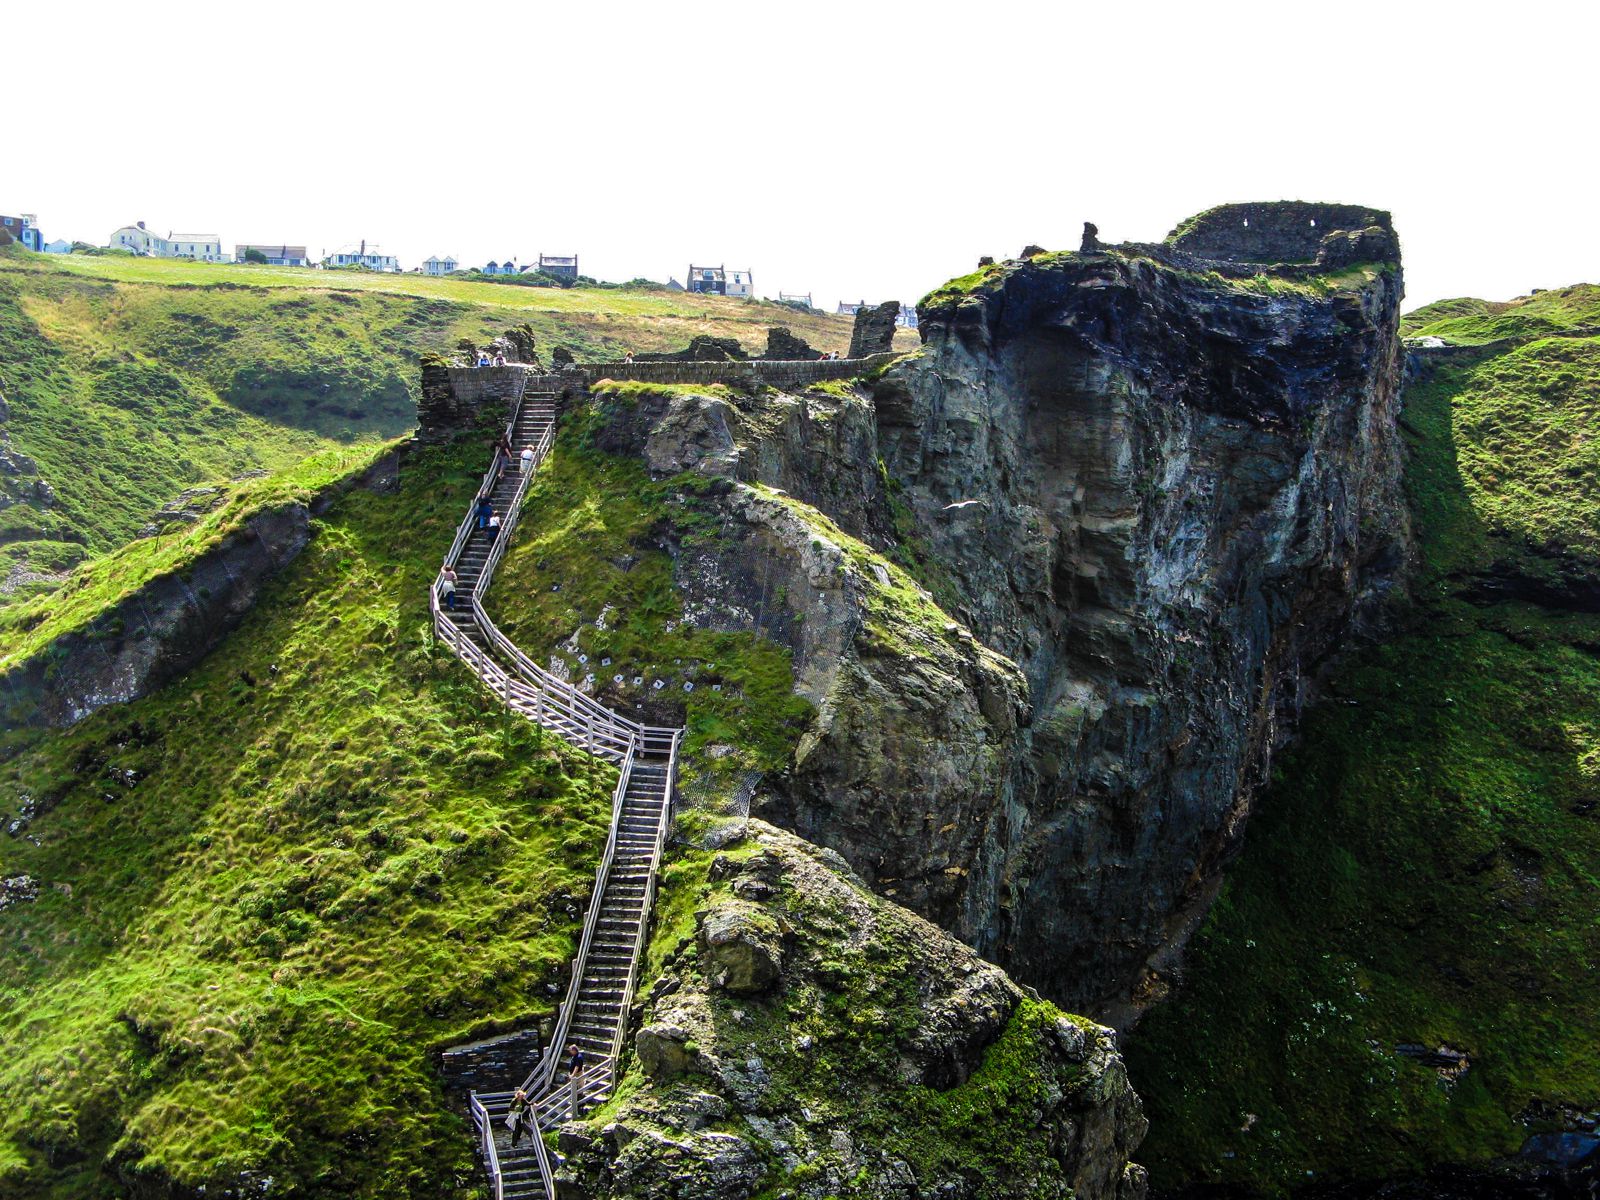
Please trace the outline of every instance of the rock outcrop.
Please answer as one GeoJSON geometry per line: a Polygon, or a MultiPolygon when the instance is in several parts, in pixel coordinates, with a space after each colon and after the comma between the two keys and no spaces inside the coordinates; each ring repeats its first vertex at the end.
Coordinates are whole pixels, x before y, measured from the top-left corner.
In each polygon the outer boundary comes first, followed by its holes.
{"type": "Polygon", "coordinates": [[[874,306],[863,305],[856,311],[848,355],[852,359],[859,359],[891,351],[895,331],[900,309],[900,302],[890,300],[874,306]]]}
{"type": "Polygon", "coordinates": [[[1331,240],[1337,244],[1355,236],[1369,243],[1362,257],[1345,256],[1341,262],[1398,260],[1398,248],[1389,213],[1356,205],[1287,202],[1224,204],[1189,219],[1172,232],[1166,243],[1178,253],[1230,263],[1271,264],[1319,263],[1330,266],[1323,249],[1331,240]]]}
{"type": "MultiPolygon", "coordinates": [[[[785,595],[786,616],[767,608],[758,626],[795,649],[798,686],[819,708],[788,775],[765,781],[754,802],[767,817],[845,855],[865,877],[1060,1002],[1122,1022],[1161,990],[1163,965],[1204,910],[1240,840],[1254,794],[1310,692],[1315,667],[1368,619],[1402,570],[1409,539],[1399,489],[1399,266],[1386,215],[1352,209],[1362,228],[1342,231],[1321,207],[1316,247],[1338,244],[1371,261],[1238,268],[1167,247],[1103,247],[1095,254],[1048,254],[987,269],[969,290],[940,290],[921,309],[924,347],[853,396],[635,397],[611,414],[606,448],[640,454],[660,474],[690,469],[730,480],[724,511],[741,552],[680,556],[677,576],[699,621],[749,629],[760,595],[785,595]],[[830,546],[843,575],[828,572],[830,546]]],[[[1285,234],[1267,239],[1262,258],[1294,250],[1285,234]]]]}
{"type": "MultiPolygon", "coordinates": [[[[1032,713],[988,870],[973,863],[956,931],[1061,1002],[1123,1017],[1129,994],[1161,985],[1144,975],[1202,911],[1240,838],[1254,792],[1306,695],[1309,673],[1349,632],[1393,579],[1407,547],[1396,420],[1401,369],[1397,331],[1401,282],[1393,239],[1371,239],[1384,253],[1356,278],[1327,288],[1268,273],[1243,284],[1165,267],[1158,251],[1051,257],[1005,267],[972,293],[943,298],[922,310],[923,352],[888,375],[875,394],[879,451],[931,553],[960,595],[957,610],[982,641],[1025,672],[1032,713]]],[[[795,796],[797,829],[849,853],[848,835],[832,842],[827,830],[872,822],[831,795],[795,796]]],[[[920,876],[940,868],[905,839],[905,850],[874,866],[887,875],[920,876]]],[[[1362,228],[1387,229],[1387,215],[1355,210],[1362,228]]],[[[1342,236],[1323,213],[1316,244],[1342,236]]],[[[1260,257],[1292,252],[1273,232],[1260,257]]],[[[1254,205],[1251,230],[1273,226],[1254,205]]],[[[1248,253],[1235,230],[1229,253],[1248,253]]]]}
{"type": "Polygon", "coordinates": [[[698,887],[693,916],[646,987],[632,1079],[602,1117],[563,1128],[564,1196],[738,1200],[771,1193],[812,1200],[834,1195],[962,1198],[1072,1195],[1081,1200],[1136,1200],[1144,1194],[1144,1172],[1128,1161],[1146,1126],[1110,1031],[1064,1014],[1031,995],[947,934],[872,893],[837,856],[755,821],[744,837],[678,864],[676,887],[698,887]],[[759,987],[747,972],[759,965],[759,987]]]}

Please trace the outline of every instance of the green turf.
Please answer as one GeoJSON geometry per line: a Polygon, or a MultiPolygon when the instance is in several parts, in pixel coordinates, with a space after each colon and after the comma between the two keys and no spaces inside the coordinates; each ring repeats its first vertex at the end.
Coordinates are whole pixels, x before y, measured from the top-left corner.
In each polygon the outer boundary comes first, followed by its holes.
{"type": "Polygon", "coordinates": [[[1479,344],[1508,337],[1523,337],[1600,325],[1600,286],[1580,284],[1568,287],[1548,290],[1507,302],[1492,302],[1471,298],[1445,300],[1416,309],[1402,317],[1402,333],[1407,337],[1434,336],[1455,344],[1479,344]]]}
{"type": "Polygon", "coordinates": [[[0,1194],[22,1197],[108,1197],[173,1184],[189,1194],[248,1172],[280,1194],[456,1196],[477,1188],[463,1122],[444,1104],[433,1054],[441,1045],[547,1013],[604,832],[615,773],[509,715],[430,634],[425,591],[477,480],[481,446],[420,452],[405,464],[397,493],[352,492],[316,525],[313,541],[235,634],[186,678],[145,700],[104,710],[65,733],[14,731],[4,737],[0,784],[9,818],[34,810],[26,829],[0,841],[0,877],[32,876],[39,896],[0,911],[0,1111],[0,1194]]]}

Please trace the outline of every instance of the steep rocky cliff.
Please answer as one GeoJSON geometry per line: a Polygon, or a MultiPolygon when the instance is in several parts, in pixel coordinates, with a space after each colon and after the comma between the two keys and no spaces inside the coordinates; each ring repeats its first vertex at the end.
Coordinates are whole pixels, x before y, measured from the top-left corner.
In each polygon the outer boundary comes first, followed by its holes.
{"type": "MultiPolygon", "coordinates": [[[[923,308],[924,349],[875,389],[879,449],[927,546],[956,589],[959,611],[981,640],[1023,668],[1031,702],[1026,752],[1017,758],[991,870],[970,874],[955,929],[1055,997],[1114,1015],[1141,973],[1201,910],[1238,838],[1273,749],[1288,733],[1311,672],[1392,580],[1406,547],[1396,420],[1401,366],[1396,335],[1401,287],[1395,243],[1380,224],[1365,235],[1385,258],[1355,269],[1262,268],[1236,279],[1166,248],[1038,258],[990,271],[971,288],[937,292],[923,308]]],[[[796,794],[797,825],[813,837],[851,820],[856,805],[826,792],[796,794]]],[[[887,875],[923,874],[928,866],[891,835],[881,845],[887,875]]],[[[1308,217],[1308,249],[1340,240],[1331,222],[1308,217]]]]}
{"type": "Polygon", "coordinates": [[[845,855],[867,879],[1058,1000],[1120,1023],[1163,989],[1162,965],[1213,896],[1275,749],[1288,735],[1319,663],[1366,619],[1401,572],[1408,546],[1397,435],[1399,262],[1386,215],[1361,208],[1260,206],[1216,210],[1184,225],[1169,244],[1047,255],[985,267],[923,301],[923,348],[862,388],[762,395],[642,388],[600,394],[601,447],[643,459],[658,478],[682,471],[726,480],[693,499],[713,539],[661,522],[656,531],[695,621],[717,628],[758,628],[794,650],[798,685],[818,710],[787,771],[768,775],[753,802],[769,818],[845,855]]]}

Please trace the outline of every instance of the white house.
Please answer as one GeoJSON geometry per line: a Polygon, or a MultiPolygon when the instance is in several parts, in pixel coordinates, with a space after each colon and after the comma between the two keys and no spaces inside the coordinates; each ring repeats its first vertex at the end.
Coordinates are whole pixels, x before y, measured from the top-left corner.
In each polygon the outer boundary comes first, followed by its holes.
{"type": "Polygon", "coordinates": [[[448,255],[443,257],[433,256],[426,260],[423,265],[423,272],[428,275],[439,276],[449,275],[457,270],[459,265],[457,260],[448,255]]]}
{"type": "Polygon", "coordinates": [[[348,247],[323,259],[322,264],[325,268],[352,267],[381,272],[399,272],[400,267],[395,256],[382,253],[380,248],[375,246],[369,250],[365,241],[361,240],[358,248],[352,249],[348,247]]]}
{"type": "Polygon", "coordinates": [[[237,244],[235,248],[235,262],[246,262],[249,251],[255,251],[265,258],[267,265],[305,267],[310,265],[307,247],[278,244],[237,244]]]}
{"type": "Polygon", "coordinates": [[[192,259],[197,261],[214,262],[224,262],[229,261],[223,251],[219,236],[215,234],[197,234],[169,233],[167,240],[170,250],[170,257],[192,259]]]}
{"type": "Polygon", "coordinates": [[[134,225],[123,227],[114,232],[108,242],[108,248],[127,250],[138,255],[166,258],[184,258],[208,262],[226,262],[218,235],[212,234],[186,234],[170,232],[165,238],[147,229],[142,220],[134,225]]]}
{"type": "Polygon", "coordinates": [[[753,293],[753,278],[750,270],[728,270],[723,266],[711,267],[690,265],[687,291],[698,293],[715,294],[749,298],[753,293]]]}
{"type": "Polygon", "coordinates": [[[140,255],[159,256],[159,248],[165,241],[158,236],[147,230],[142,220],[134,225],[121,227],[110,236],[107,244],[108,248],[125,250],[140,255]]]}

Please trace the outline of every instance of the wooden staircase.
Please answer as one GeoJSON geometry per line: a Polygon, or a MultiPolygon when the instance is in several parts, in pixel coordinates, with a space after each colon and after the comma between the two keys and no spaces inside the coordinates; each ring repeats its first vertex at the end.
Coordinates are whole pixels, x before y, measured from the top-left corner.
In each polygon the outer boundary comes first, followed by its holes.
{"type": "Polygon", "coordinates": [[[529,480],[551,448],[555,425],[554,395],[532,394],[522,397],[506,430],[512,458],[497,450],[479,493],[488,495],[502,523],[497,535],[478,527],[476,498],[444,561],[457,572],[454,610],[443,604],[437,579],[430,599],[436,633],[508,706],[568,741],[620,766],[610,831],[598,869],[569,986],[547,1053],[521,1086],[533,1100],[537,1122],[514,1148],[506,1122],[513,1091],[472,1092],[469,1108],[495,1199],[538,1197],[555,1200],[554,1163],[539,1134],[606,1098],[614,1085],[639,963],[643,954],[661,852],[669,823],[681,730],[643,726],[612,711],[571,684],[540,668],[494,626],[481,603],[514,529],[529,480]],[[580,1045],[586,1057],[585,1071],[575,1087],[567,1074],[565,1046],[580,1045]],[[533,466],[523,475],[519,459],[524,448],[534,450],[533,466]]]}

